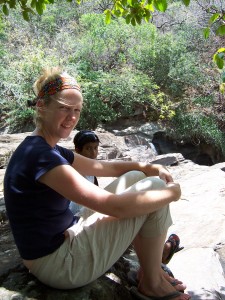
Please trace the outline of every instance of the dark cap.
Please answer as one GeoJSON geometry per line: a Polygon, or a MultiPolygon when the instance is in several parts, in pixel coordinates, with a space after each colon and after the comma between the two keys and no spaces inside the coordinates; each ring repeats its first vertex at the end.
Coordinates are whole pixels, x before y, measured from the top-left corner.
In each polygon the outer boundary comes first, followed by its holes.
{"type": "Polygon", "coordinates": [[[100,142],[99,138],[98,137],[93,131],[87,130],[80,130],[74,137],[73,142],[75,146],[75,148],[82,149],[84,145],[90,142],[100,142]]]}

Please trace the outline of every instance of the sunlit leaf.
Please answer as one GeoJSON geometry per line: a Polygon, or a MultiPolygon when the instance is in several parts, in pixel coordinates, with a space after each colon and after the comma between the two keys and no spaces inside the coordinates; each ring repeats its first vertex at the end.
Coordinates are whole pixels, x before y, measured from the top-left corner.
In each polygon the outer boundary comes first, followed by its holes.
{"type": "Polygon", "coordinates": [[[3,13],[7,16],[9,15],[9,10],[6,4],[4,4],[2,8],[3,13]]]}
{"type": "Polygon", "coordinates": [[[130,24],[131,20],[131,16],[132,15],[128,14],[125,19],[126,23],[129,24],[130,24]]]}
{"type": "Polygon", "coordinates": [[[154,12],[154,7],[152,3],[150,4],[148,4],[144,7],[150,11],[154,12]]]}
{"type": "Polygon", "coordinates": [[[111,20],[111,13],[109,9],[105,11],[106,19],[105,17],[105,22],[106,24],[110,24],[111,20]]]}
{"type": "Polygon", "coordinates": [[[150,19],[150,18],[145,16],[144,19],[146,23],[148,23],[150,19]]]}
{"type": "Polygon", "coordinates": [[[31,14],[35,15],[35,11],[32,9],[28,7],[24,10],[28,13],[33,13],[31,14]]]}
{"type": "Polygon", "coordinates": [[[36,2],[36,9],[39,15],[42,15],[43,14],[43,10],[42,5],[40,2],[36,2]]]}
{"type": "Polygon", "coordinates": [[[125,18],[127,16],[128,12],[128,10],[123,9],[121,17],[122,16],[125,18]]]}
{"type": "Polygon", "coordinates": [[[219,69],[223,69],[224,65],[224,61],[221,59],[217,59],[217,61],[216,62],[219,69]]]}
{"type": "Polygon", "coordinates": [[[136,26],[136,21],[134,17],[132,17],[131,20],[131,24],[134,26],[136,26]]]}
{"type": "Polygon", "coordinates": [[[225,83],[221,83],[223,84],[220,84],[220,91],[223,95],[225,91],[225,83]]]}
{"type": "Polygon", "coordinates": [[[9,7],[11,8],[15,8],[16,6],[16,0],[11,0],[9,3],[9,7]]]}
{"type": "Polygon", "coordinates": [[[142,18],[138,15],[135,15],[135,19],[138,24],[140,25],[141,23],[142,18]]]}
{"type": "Polygon", "coordinates": [[[213,60],[216,64],[219,69],[223,69],[224,64],[224,60],[219,57],[217,52],[213,57],[213,60]]]}
{"type": "Polygon", "coordinates": [[[29,22],[30,20],[29,13],[26,11],[22,11],[23,19],[29,22]]]}
{"type": "Polygon", "coordinates": [[[124,9],[122,5],[120,4],[122,3],[116,2],[115,7],[116,10],[120,10],[122,12],[124,9]]]}
{"type": "Polygon", "coordinates": [[[149,20],[151,16],[150,11],[148,9],[144,9],[145,13],[145,19],[149,20]]]}
{"type": "Polygon", "coordinates": [[[166,11],[167,7],[167,1],[165,0],[155,0],[154,3],[155,8],[159,11],[164,12],[166,11]]]}
{"type": "Polygon", "coordinates": [[[32,0],[31,3],[31,7],[34,8],[36,7],[36,0],[32,0]]]}
{"type": "MultiPolygon", "coordinates": [[[[27,0],[21,0],[17,2],[20,2],[20,4],[23,10],[24,9],[27,7],[27,0]]],[[[41,0],[39,0],[39,1],[40,1],[41,0]]],[[[42,0],[42,1],[43,1],[44,0],[42,0]]]]}
{"type": "Polygon", "coordinates": [[[221,25],[221,27],[220,25],[216,31],[216,34],[219,35],[225,35],[225,25],[221,25]]]}
{"type": "Polygon", "coordinates": [[[220,59],[224,59],[225,57],[225,53],[221,52],[219,53],[217,53],[217,55],[220,59]]]}
{"type": "Polygon", "coordinates": [[[220,17],[220,14],[218,13],[214,13],[216,14],[213,14],[209,20],[209,24],[211,25],[213,23],[220,17]]]}
{"type": "Polygon", "coordinates": [[[208,38],[210,33],[210,29],[208,27],[204,29],[203,28],[203,32],[204,38],[208,39],[206,38],[208,38]]]}
{"type": "Polygon", "coordinates": [[[190,0],[182,0],[182,2],[183,2],[185,6],[189,6],[190,2],[190,0]]]}
{"type": "Polygon", "coordinates": [[[213,60],[217,65],[219,69],[223,69],[225,60],[225,48],[220,48],[213,56],[213,60]]]}

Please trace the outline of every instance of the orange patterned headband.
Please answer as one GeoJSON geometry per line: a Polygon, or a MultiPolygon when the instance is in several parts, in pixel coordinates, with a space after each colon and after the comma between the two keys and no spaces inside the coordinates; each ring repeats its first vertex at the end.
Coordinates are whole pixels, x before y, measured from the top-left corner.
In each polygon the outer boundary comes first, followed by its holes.
{"type": "Polygon", "coordinates": [[[75,89],[79,91],[80,91],[80,87],[77,83],[75,79],[69,76],[65,76],[64,78],[62,74],[62,77],[59,77],[45,84],[42,88],[38,95],[38,98],[42,98],[46,96],[53,95],[65,89],[75,89]]]}

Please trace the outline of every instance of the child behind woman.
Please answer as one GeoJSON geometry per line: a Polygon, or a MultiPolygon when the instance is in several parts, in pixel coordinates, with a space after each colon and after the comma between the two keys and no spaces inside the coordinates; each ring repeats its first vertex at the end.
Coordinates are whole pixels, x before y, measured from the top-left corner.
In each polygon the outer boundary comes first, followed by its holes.
{"type": "MultiPolygon", "coordinates": [[[[98,149],[100,141],[98,137],[93,131],[87,130],[82,130],[78,132],[75,134],[73,141],[75,148],[75,152],[81,155],[91,159],[97,159],[98,151],[98,149]]],[[[83,207],[78,204],[74,202],[71,201],[69,208],[70,208],[74,215],[79,215],[79,211],[83,207]]],[[[96,176],[94,176],[84,175],[85,178],[94,184],[98,186],[98,181],[96,176]]]]}

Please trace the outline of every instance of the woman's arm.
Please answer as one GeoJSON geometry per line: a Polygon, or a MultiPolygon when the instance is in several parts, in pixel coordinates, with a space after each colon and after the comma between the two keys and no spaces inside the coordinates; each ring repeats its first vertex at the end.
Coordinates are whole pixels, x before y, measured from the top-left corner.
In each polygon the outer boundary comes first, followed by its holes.
{"type": "Polygon", "coordinates": [[[163,207],[173,201],[177,201],[180,197],[180,188],[178,184],[172,183],[168,183],[165,189],[161,190],[155,190],[143,192],[124,193],[119,195],[112,194],[92,184],[88,181],[69,165],[62,165],[54,168],[41,177],[39,181],[53,189],[64,197],[81,205],[85,206],[101,213],[120,218],[133,217],[150,213],[163,207]]]}
{"type": "Polygon", "coordinates": [[[118,177],[125,173],[129,171],[136,170],[141,171],[147,175],[145,176],[158,176],[166,182],[172,182],[173,180],[171,175],[168,170],[164,166],[157,164],[153,164],[141,162],[123,161],[111,161],[113,162],[96,160],[87,158],[78,154],[75,154],[74,161],[72,165],[80,174],[87,175],[93,175],[99,177],[118,177]]]}

